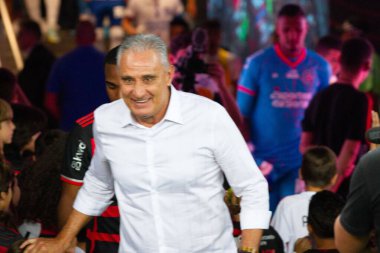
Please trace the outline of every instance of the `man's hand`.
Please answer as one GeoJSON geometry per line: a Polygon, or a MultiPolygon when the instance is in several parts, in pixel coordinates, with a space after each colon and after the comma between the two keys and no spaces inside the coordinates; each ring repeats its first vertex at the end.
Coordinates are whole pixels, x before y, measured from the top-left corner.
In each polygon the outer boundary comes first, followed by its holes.
{"type": "Polygon", "coordinates": [[[306,251],[312,248],[311,238],[309,236],[305,236],[305,237],[297,239],[297,241],[295,243],[294,252],[299,253],[305,252],[306,251]]]}
{"type": "Polygon", "coordinates": [[[22,249],[26,248],[25,249],[24,253],[74,253],[75,251],[76,240],[74,240],[70,243],[65,243],[64,241],[57,238],[33,238],[35,239],[30,239],[24,242],[20,247],[22,249]]]}

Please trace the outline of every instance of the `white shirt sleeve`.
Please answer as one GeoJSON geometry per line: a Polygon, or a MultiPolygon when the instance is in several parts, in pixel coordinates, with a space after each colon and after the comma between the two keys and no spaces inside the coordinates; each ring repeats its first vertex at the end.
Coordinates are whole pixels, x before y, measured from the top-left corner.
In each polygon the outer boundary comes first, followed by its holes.
{"type": "Polygon", "coordinates": [[[89,169],[85,175],[84,183],[79,192],[74,203],[74,208],[78,211],[87,215],[93,216],[97,216],[101,214],[111,203],[111,199],[114,195],[114,188],[113,179],[111,171],[109,164],[104,155],[100,134],[98,131],[96,121],[93,125],[94,138],[96,146],[94,155],[91,162],[89,169]]]}
{"type": "Polygon", "coordinates": [[[265,229],[269,227],[271,213],[269,210],[269,197],[267,181],[259,170],[243,138],[238,129],[226,111],[222,108],[218,111],[214,125],[215,154],[217,162],[224,172],[230,185],[237,196],[242,198],[240,203],[241,207],[240,220],[242,229],[265,229]]]}

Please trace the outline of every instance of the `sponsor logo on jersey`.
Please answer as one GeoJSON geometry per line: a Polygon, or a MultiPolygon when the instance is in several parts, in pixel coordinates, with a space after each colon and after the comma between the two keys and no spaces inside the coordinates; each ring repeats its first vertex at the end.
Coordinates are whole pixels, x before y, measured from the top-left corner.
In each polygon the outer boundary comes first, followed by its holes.
{"type": "Polygon", "coordinates": [[[298,72],[297,69],[292,69],[286,73],[286,78],[289,79],[299,79],[300,77],[298,72]]]}
{"type": "Polygon", "coordinates": [[[81,140],[79,140],[77,148],[77,150],[74,157],[72,158],[71,167],[76,170],[79,171],[81,170],[83,160],[83,156],[86,148],[86,144],[81,140]]]}
{"type": "Polygon", "coordinates": [[[310,92],[283,92],[276,90],[275,90],[271,93],[270,97],[272,101],[272,106],[278,108],[303,108],[303,109],[307,108],[308,104],[312,97],[312,93],[310,92]]]}

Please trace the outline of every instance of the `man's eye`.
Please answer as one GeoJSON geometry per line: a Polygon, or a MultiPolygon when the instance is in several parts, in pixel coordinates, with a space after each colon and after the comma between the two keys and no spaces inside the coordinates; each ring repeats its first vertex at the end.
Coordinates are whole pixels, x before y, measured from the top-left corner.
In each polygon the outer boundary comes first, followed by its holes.
{"type": "Polygon", "coordinates": [[[143,81],[148,83],[154,80],[154,77],[152,76],[147,76],[143,78],[143,81]]]}
{"type": "Polygon", "coordinates": [[[131,78],[124,78],[123,81],[125,84],[132,84],[133,83],[133,79],[131,78]]]}
{"type": "Polygon", "coordinates": [[[107,83],[106,85],[108,89],[116,89],[116,85],[115,84],[107,83]]]}

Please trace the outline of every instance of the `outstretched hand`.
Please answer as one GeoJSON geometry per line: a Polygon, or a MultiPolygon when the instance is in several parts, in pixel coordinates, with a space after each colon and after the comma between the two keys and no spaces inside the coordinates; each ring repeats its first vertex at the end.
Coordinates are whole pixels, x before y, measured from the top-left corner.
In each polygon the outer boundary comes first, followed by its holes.
{"type": "Polygon", "coordinates": [[[77,242],[73,241],[69,244],[62,242],[60,239],[56,238],[35,238],[33,239],[29,239],[24,242],[20,247],[21,249],[25,248],[24,253],[74,253],[75,251],[75,247],[76,243],[77,242]]]}

